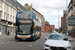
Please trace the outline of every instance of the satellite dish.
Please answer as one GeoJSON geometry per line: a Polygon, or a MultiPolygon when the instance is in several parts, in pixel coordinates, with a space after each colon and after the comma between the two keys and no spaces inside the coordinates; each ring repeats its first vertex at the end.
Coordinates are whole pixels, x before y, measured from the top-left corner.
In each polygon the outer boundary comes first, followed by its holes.
{"type": "Polygon", "coordinates": [[[18,0],[13,0],[13,2],[16,2],[18,0]]]}

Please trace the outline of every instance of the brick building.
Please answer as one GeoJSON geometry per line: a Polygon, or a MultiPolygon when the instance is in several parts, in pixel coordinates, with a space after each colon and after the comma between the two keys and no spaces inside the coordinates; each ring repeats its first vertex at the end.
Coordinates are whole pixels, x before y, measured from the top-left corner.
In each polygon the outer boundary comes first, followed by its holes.
{"type": "Polygon", "coordinates": [[[37,11],[33,8],[33,10],[41,19],[41,31],[44,32],[45,30],[45,20],[44,16],[37,11]]]}
{"type": "Polygon", "coordinates": [[[49,22],[45,21],[45,31],[46,33],[50,33],[50,26],[49,22]]]}
{"type": "Polygon", "coordinates": [[[50,31],[55,31],[55,25],[50,25],[50,31]]]}

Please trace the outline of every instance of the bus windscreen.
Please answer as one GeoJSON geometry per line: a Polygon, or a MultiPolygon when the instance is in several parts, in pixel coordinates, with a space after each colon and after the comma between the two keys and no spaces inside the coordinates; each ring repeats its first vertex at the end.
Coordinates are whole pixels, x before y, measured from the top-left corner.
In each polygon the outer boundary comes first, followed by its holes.
{"type": "Polygon", "coordinates": [[[17,17],[18,18],[30,19],[32,19],[32,12],[18,12],[17,17]]]}

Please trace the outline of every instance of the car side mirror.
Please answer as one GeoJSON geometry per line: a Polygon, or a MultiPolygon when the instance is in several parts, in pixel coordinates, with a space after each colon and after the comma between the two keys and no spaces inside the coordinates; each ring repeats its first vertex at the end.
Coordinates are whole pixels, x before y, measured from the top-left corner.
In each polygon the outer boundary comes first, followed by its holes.
{"type": "Polygon", "coordinates": [[[47,40],[47,37],[45,37],[45,40],[47,40]]]}

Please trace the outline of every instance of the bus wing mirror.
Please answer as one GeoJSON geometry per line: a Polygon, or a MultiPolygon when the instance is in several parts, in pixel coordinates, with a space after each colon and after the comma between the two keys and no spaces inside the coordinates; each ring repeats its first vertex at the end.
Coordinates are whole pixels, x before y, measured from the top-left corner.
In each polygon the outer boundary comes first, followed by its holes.
{"type": "Polygon", "coordinates": [[[34,29],[36,27],[34,24],[34,29]]]}
{"type": "Polygon", "coordinates": [[[15,24],[14,27],[15,28],[16,28],[15,24]]]}

